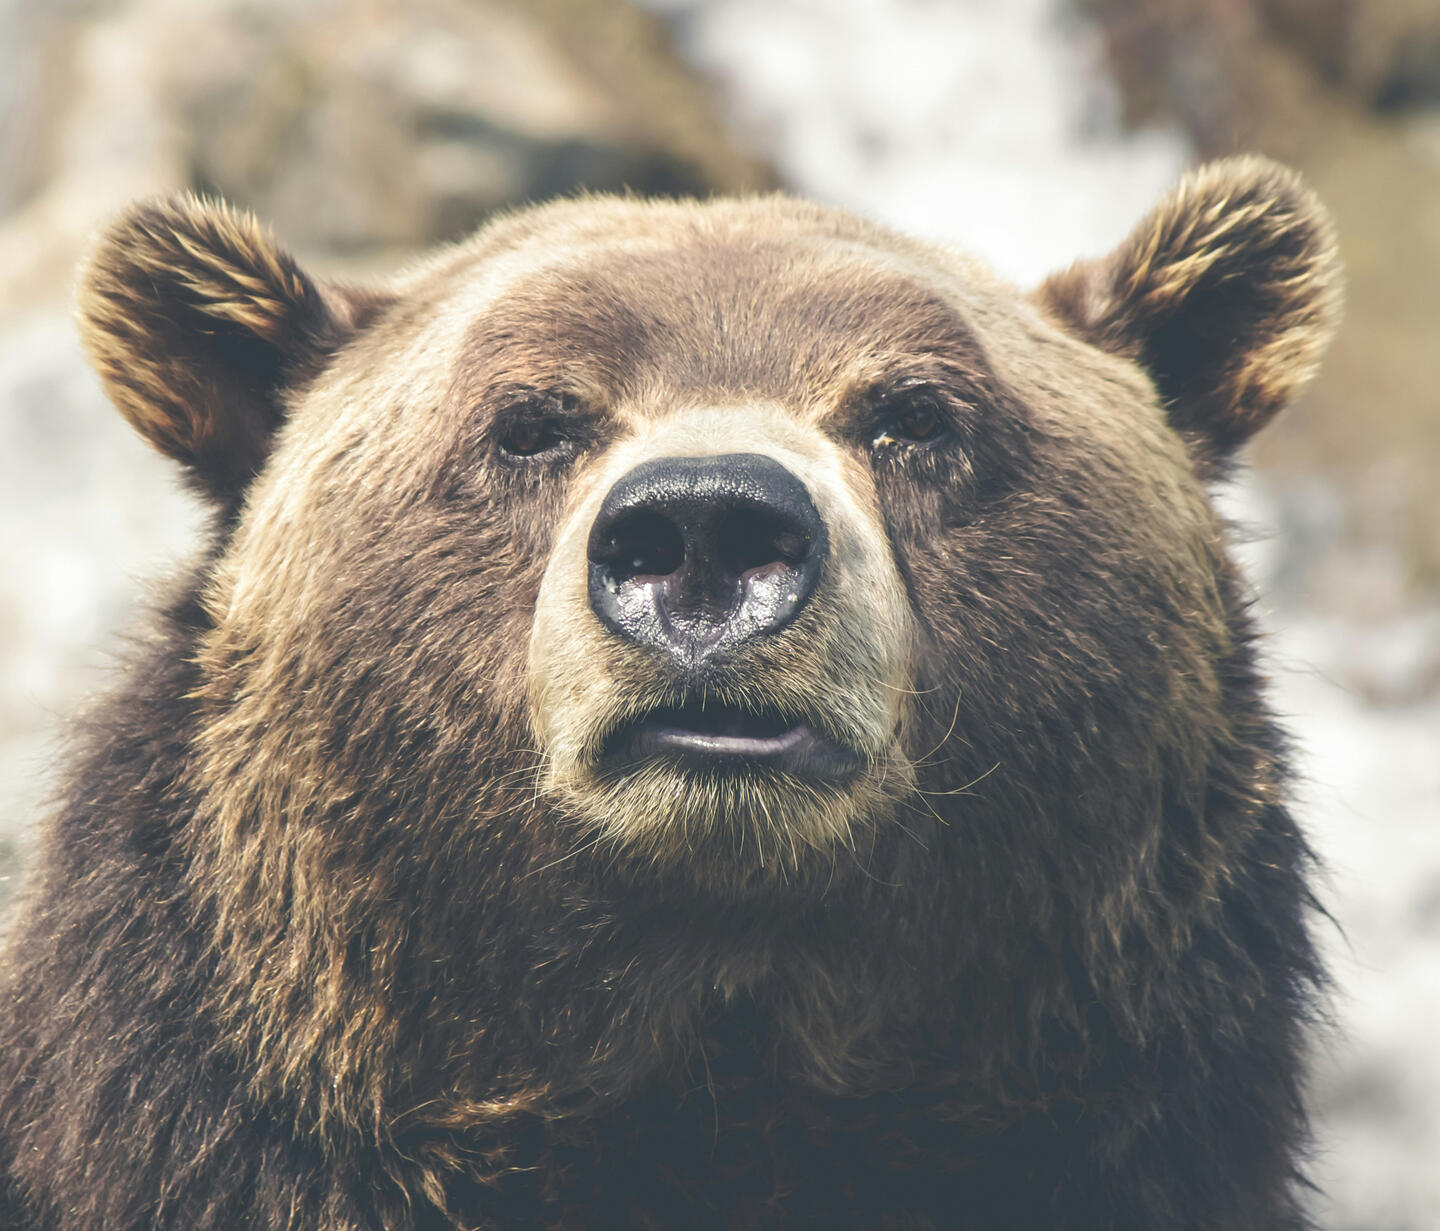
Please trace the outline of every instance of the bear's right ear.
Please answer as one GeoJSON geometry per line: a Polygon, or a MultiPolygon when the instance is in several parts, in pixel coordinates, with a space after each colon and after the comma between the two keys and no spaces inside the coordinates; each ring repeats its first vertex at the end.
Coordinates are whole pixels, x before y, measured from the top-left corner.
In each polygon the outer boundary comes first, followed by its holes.
{"type": "Polygon", "coordinates": [[[273,434],[284,416],[284,390],[319,372],[332,353],[380,307],[380,298],[312,281],[251,216],[220,203],[189,195],[137,205],[102,236],[80,280],[79,303],[83,340],[111,401],[150,444],[188,466],[203,491],[232,509],[265,460],[273,434]]]}

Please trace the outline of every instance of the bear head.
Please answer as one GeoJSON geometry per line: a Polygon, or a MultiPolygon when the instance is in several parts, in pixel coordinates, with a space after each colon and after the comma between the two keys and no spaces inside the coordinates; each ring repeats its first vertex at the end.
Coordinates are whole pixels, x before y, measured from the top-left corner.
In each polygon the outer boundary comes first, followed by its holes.
{"type": "MultiPolygon", "coordinates": [[[[783,985],[817,1084],[851,1081],[868,1023],[918,1000],[913,970],[928,963],[1008,969],[1036,949],[1124,952],[1172,943],[1206,910],[1278,785],[1236,583],[1206,484],[1309,377],[1336,322],[1339,278],[1329,221],[1294,175],[1256,158],[1195,171],[1107,258],[1078,264],[1023,295],[956,252],[906,238],[841,211],[780,197],[704,202],[568,200],[504,217],[382,287],[358,288],[311,277],[244,214],[195,197],[139,206],[104,236],[81,284],[85,340],[113,400],[144,437],[181,463],[216,508],[216,541],[203,569],[187,786],[197,804],[185,839],[228,981],[222,1004],[278,1087],[312,1081],[322,1103],[379,1101],[360,1054],[390,1047],[435,1004],[511,1004],[509,1016],[451,1009],[447,1055],[474,1054],[474,1032],[560,1033],[540,983],[594,992],[594,1024],[571,1087],[596,1089],[680,1033],[656,989],[685,988],[692,1002],[783,985]],[[616,1016],[617,987],[652,1017],[616,1016]],[[847,985],[870,990],[841,1013],[847,985]]],[[[535,1087],[538,1060],[512,1073],[515,1098],[535,1087]]]]}

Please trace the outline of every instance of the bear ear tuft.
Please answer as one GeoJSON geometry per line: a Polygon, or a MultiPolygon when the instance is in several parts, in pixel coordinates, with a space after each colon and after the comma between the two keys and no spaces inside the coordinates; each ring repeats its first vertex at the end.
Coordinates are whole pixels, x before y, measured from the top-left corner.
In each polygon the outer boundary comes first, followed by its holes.
{"type": "Polygon", "coordinates": [[[1081,263],[1051,277],[1038,289],[1039,302],[1088,342],[1137,362],[1149,373],[1177,429],[1219,459],[1229,455],[1287,404],[1310,379],[1337,326],[1341,307],[1341,272],[1332,224],[1326,210],[1295,173],[1264,158],[1250,156],[1209,163],[1190,173],[1107,258],[1081,263]]]}
{"type": "Polygon", "coordinates": [[[272,435],[285,414],[284,391],[318,372],[332,353],[372,315],[379,298],[314,282],[251,216],[218,202],[188,195],[137,205],[103,234],[80,280],[79,307],[83,340],[110,398],[133,426],[156,448],[187,465],[204,491],[232,509],[265,460],[272,435]]]}

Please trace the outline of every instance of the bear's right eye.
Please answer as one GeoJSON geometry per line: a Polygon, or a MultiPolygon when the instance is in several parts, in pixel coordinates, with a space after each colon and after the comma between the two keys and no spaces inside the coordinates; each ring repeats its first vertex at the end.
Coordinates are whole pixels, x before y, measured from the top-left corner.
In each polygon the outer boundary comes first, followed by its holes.
{"type": "Polygon", "coordinates": [[[496,428],[496,450],[501,460],[516,464],[561,460],[574,453],[587,433],[574,399],[566,395],[524,397],[508,406],[500,415],[496,428]]]}
{"type": "Polygon", "coordinates": [[[571,442],[553,425],[548,423],[531,421],[512,424],[501,437],[498,443],[502,454],[516,459],[531,458],[559,451],[571,442]]]}

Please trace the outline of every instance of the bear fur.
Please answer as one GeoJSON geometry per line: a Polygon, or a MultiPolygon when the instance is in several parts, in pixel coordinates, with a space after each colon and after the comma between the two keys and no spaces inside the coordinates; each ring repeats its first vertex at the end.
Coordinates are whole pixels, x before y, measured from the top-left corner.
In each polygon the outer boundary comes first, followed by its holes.
{"type": "Polygon", "coordinates": [[[1308,379],[1337,321],[1340,276],[1328,217],[1293,174],[1256,158],[1196,170],[1114,251],[1021,294],[964,258],[834,210],[779,197],[697,203],[588,198],[515,213],[384,286],[357,288],[313,280],[247,216],[195,197],[139,205],[102,238],[81,282],[83,336],[113,402],[211,498],[215,533],[115,692],[85,721],[64,788],[8,922],[0,970],[0,1226],[16,1231],[622,1228],[1293,1229],[1303,1227],[1301,1056],[1321,977],[1307,931],[1309,852],[1287,808],[1286,742],[1265,704],[1245,592],[1206,486],[1308,379]],[[627,778],[595,769],[602,733],[698,678],[606,631],[584,605],[585,533],[616,480],[645,459],[739,451],[777,457],[801,478],[830,529],[825,574],[793,626],[749,642],[699,682],[719,704],[797,711],[853,750],[860,768],[843,781],[656,762],[627,778]]]}

